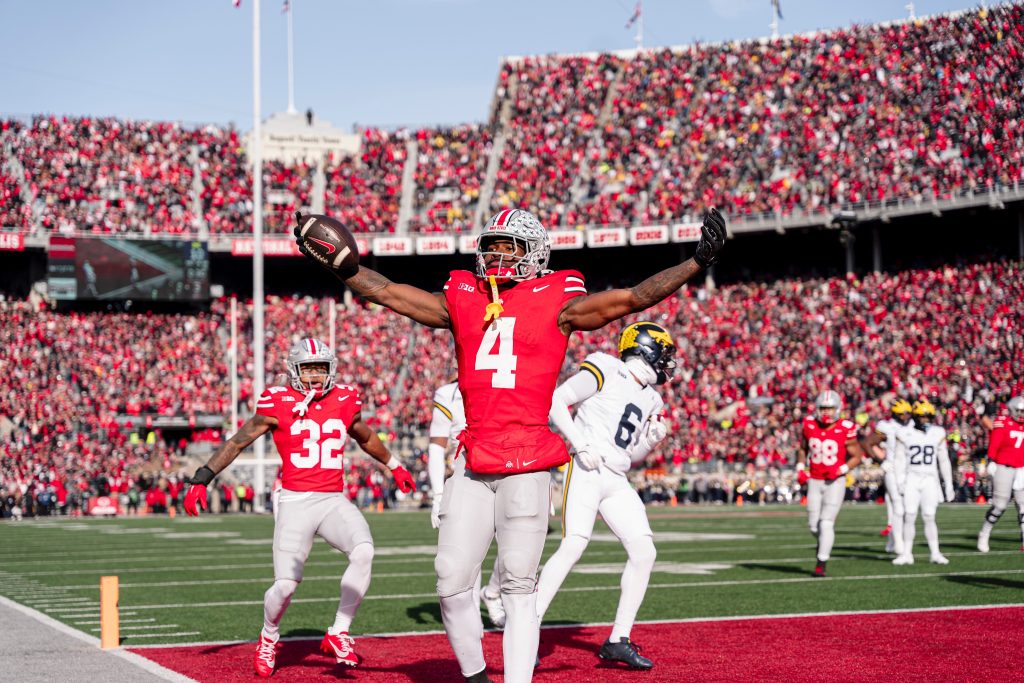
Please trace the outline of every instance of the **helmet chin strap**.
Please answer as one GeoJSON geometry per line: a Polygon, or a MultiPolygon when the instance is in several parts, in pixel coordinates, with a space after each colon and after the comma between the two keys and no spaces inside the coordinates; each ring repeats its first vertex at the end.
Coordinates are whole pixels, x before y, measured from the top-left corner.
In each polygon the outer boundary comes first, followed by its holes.
{"type": "Polygon", "coordinates": [[[629,358],[625,362],[627,368],[630,372],[639,382],[645,386],[655,384],[657,380],[657,372],[645,361],[638,357],[634,356],[629,358]]]}

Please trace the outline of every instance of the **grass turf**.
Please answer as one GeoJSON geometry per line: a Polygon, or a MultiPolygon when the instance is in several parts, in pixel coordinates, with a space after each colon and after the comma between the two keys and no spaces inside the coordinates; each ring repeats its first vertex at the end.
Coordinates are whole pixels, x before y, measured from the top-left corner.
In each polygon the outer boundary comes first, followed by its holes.
{"type": "MultiPolygon", "coordinates": [[[[673,620],[705,617],[1024,603],[1024,573],[1019,533],[1012,520],[1000,522],[992,538],[992,553],[983,556],[973,548],[984,507],[942,505],[938,515],[942,550],[952,562],[947,566],[930,565],[920,520],[913,567],[893,567],[878,533],[886,521],[883,506],[845,506],[838,519],[836,543],[826,580],[811,579],[815,542],[807,531],[805,511],[798,507],[685,507],[648,509],[659,558],[638,620],[673,620]]],[[[98,577],[113,574],[121,578],[122,642],[125,646],[255,639],[262,622],[262,596],[272,579],[270,543],[273,521],[269,516],[206,516],[199,519],[154,517],[107,520],[40,520],[0,524],[0,595],[37,609],[84,632],[98,635],[98,577]]],[[[354,634],[439,630],[442,624],[434,591],[433,548],[436,538],[426,513],[367,513],[377,548],[372,585],[353,627],[354,634]]],[[[614,616],[625,552],[599,521],[590,546],[548,611],[546,624],[609,623],[614,616]]],[[[318,637],[333,620],[345,558],[318,539],[307,563],[306,575],[281,626],[284,637],[318,637]]],[[[548,537],[544,557],[554,552],[560,540],[557,520],[551,520],[557,531],[548,537]]],[[[493,545],[484,566],[485,581],[496,553],[493,545]]]]}

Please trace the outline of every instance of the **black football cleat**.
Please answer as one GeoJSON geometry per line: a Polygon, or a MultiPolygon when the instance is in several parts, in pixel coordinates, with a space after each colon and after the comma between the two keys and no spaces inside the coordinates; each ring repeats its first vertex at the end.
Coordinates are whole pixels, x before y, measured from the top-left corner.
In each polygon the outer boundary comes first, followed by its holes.
{"type": "Polygon", "coordinates": [[[492,679],[489,678],[486,673],[486,669],[485,669],[471,676],[466,676],[464,680],[468,683],[493,683],[492,679]]]}
{"type": "Polygon", "coordinates": [[[818,560],[815,568],[813,572],[813,576],[817,578],[824,578],[827,576],[826,571],[826,561],[822,561],[818,560]]]}
{"type": "Polygon", "coordinates": [[[648,670],[653,668],[653,662],[639,654],[639,646],[633,643],[627,638],[621,638],[618,643],[614,643],[609,640],[604,643],[598,653],[599,659],[622,662],[626,664],[631,668],[636,669],[648,670]]]}

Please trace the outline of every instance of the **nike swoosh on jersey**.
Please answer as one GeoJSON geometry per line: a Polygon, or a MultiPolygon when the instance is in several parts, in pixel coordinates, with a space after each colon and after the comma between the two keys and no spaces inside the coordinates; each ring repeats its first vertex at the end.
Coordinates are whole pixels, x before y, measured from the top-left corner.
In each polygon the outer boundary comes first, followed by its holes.
{"type": "Polygon", "coordinates": [[[534,293],[541,291],[546,288],[550,286],[549,283],[548,285],[544,285],[539,287],[534,287],[533,290],[534,293]]]}
{"type": "Polygon", "coordinates": [[[533,460],[523,462],[522,465],[524,467],[528,466],[535,462],[536,462],[537,459],[533,459],[533,460]]]}

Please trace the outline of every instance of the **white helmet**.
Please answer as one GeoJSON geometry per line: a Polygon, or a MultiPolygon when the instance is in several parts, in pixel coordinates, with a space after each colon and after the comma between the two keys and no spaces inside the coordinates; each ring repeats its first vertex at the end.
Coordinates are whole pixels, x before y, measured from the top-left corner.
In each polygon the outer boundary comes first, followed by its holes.
{"type": "Polygon", "coordinates": [[[289,352],[286,363],[290,383],[293,389],[304,393],[310,390],[302,382],[300,378],[300,367],[305,364],[316,363],[324,363],[328,365],[327,378],[318,393],[318,398],[326,395],[334,386],[335,376],[337,365],[337,358],[329,346],[322,341],[314,338],[302,338],[289,352]]]}
{"type": "Polygon", "coordinates": [[[815,401],[815,409],[819,414],[821,410],[830,409],[835,410],[837,416],[843,405],[842,399],[837,392],[830,390],[826,390],[818,395],[815,401]]]}
{"type": "Polygon", "coordinates": [[[1013,420],[1018,421],[1024,420],[1024,395],[1020,395],[1010,399],[1007,403],[1007,409],[1010,416],[1013,420]]]}
{"type": "Polygon", "coordinates": [[[546,270],[550,256],[551,247],[547,231],[535,215],[524,210],[512,208],[503,210],[491,217],[477,242],[476,257],[476,272],[479,277],[484,278],[490,275],[517,281],[529,280],[540,275],[546,270]],[[502,253],[497,268],[491,268],[489,273],[486,263],[486,256],[492,253],[488,251],[491,242],[494,237],[502,237],[512,239],[515,244],[524,248],[524,254],[521,258],[502,253]]]}

